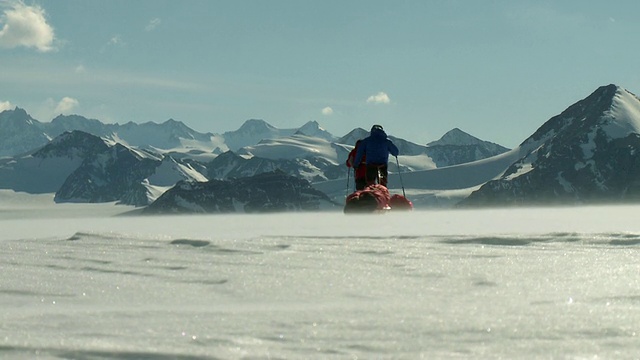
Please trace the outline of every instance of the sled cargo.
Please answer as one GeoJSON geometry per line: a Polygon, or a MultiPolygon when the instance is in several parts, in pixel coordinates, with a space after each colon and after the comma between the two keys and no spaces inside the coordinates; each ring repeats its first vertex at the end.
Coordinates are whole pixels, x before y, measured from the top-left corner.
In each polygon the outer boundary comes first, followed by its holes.
{"type": "Polygon", "coordinates": [[[345,204],[344,213],[371,213],[391,211],[402,211],[413,210],[413,203],[403,195],[395,194],[391,196],[387,188],[379,184],[375,184],[366,187],[365,189],[356,191],[346,197],[345,204]]]}

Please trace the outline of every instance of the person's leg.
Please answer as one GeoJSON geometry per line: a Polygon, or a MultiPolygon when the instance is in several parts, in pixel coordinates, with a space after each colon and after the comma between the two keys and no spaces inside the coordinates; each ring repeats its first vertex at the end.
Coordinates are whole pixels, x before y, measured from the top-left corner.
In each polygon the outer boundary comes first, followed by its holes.
{"type": "Polygon", "coordinates": [[[379,184],[384,186],[387,187],[388,170],[387,165],[381,165],[378,167],[379,179],[379,184]]]}
{"type": "Polygon", "coordinates": [[[355,181],[356,190],[363,190],[366,186],[366,178],[362,177],[358,178],[356,178],[355,181]]]}
{"type": "Polygon", "coordinates": [[[378,179],[378,166],[376,165],[369,165],[368,163],[366,170],[366,183],[367,185],[371,185],[375,184],[378,179]]]}

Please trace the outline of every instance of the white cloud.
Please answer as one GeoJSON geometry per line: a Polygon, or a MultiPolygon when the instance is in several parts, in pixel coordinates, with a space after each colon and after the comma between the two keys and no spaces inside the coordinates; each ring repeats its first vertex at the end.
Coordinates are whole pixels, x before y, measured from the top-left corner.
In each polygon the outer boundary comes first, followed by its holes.
{"type": "Polygon", "coordinates": [[[369,96],[367,100],[367,103],[385,104],[389,104],[390,103],[390,99],[388,95],[384,92],[380,92],[376,94],[369,96]]]}
{"type": "Polygon", "coordinates": [[[4,9],[0,19],[0,25],[2,28],[0,31],[0,46],[7,48],[24,47],[37,49],[38,51],[45,52],[55,50],[53,43],[55,38],[54,30],[47,22],[44,9],[37,5],[31,6],[25,5],[22,1],[14,0],[0,1],[0,9],[4,9]]]}
{"type": "Polygon", "coordinates": [[[9,101],[0,101],[0,112],[7,110],[11,110],[15,108],[14,104],[13,106],[9,101]]]}
{"type": "Polygon", "coordinates": [[[79,101],[73,98],[68,97],[64,97],[57,105],[54,111],[55,114],[68,114],[72,112],[73,110],[79,106],[79,101]]]}
{"type": "Polygon", "coordinates": [[[159,18],[155,18],[151,20],[150,20],[146,27],[145,26],[145,31],[152,31],[156,29],[161,23],[161,19],[159,18]]]}
{"type": "Polygon", "coordinates": [[[78,65],[75,69],[75,73],[80,74],[86,73],[86,68],[82,65],[78,65]]]}
{"type": "Polygon", "coordinates": [[[333,113],[333,109],[330,107],[326,107],[322,109],[322,114],[326,116],[331,116],[333,113]]]}

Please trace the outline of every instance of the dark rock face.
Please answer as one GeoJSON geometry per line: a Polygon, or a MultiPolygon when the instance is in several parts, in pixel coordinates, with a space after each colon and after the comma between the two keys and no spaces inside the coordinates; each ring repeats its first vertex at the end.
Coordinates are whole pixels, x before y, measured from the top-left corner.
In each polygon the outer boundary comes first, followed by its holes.
{"type": "Polygon", "coordinates": [[[70,131],[62,134],[43,147],[33,153],[34,157],[42,158],[59,157],[73,157],[88,158],[107,151],[109,147],[102,139],[82,131],[70,131]]]}
{"type": "Polygon", "coordinates": [[[236,212],[257,213],[292,211],[313,211],[320,210],[324,207],[336,207],[325,194],[313,189],[308,181],[287,175],[281,172],[277,171],[233,180],[212,180],[204,183],[180,182],[165,193],[145,209],[144,214],[171,213],[232,213],[236,212]]]}
{"type": "Polygon", "coordinates": [[[142,184],[143,180],[152,175],[161,162],[160,160],[142,157],[118,143],[95,156],[86,158],[79,168],[68,177],[62,186],[56,193],[54,198],[55,202],[83,202],[94,203],[118,201],[123,204],[140,206],[148,204],[147,190],[142,184]]]}
{"type": "Polygon", "coordinates": [[[633,128],[633,123],[640,119],[620,118],[620,108],[630,106],[640,108],[640,99],[613,84],[598,89],[588,97],[548,121],[519,147],[526,155],[508,168],[500,178],[488,182],[459,205],[521,205],[544,204],[586,204],[610,202],[631,202],[640,200],[640,135],[633,128]]]}

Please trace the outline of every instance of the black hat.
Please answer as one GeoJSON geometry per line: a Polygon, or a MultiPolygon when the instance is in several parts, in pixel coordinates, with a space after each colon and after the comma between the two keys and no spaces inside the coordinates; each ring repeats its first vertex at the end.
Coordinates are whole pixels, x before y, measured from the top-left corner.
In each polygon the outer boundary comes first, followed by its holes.
{"type": "Polygon", "coordinates": [[[380,125],[373,125],[373,128],[372,126],[371,131],[376,130],[383,130],[383,127],[380,125]]]}

